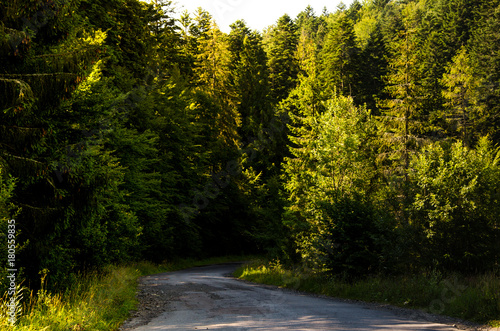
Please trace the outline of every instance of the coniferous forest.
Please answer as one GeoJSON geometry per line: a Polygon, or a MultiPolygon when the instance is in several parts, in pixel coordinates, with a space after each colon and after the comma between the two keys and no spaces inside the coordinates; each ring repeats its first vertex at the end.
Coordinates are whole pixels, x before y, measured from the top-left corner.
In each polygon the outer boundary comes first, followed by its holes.
{"type": "MultiPolygon", "coordinates": [[[[16,220],[17,263],[27,284],[36,287],[43,272],[54,290],[72,282],[78,273],[110,265],[142,260],[157,262],[179,258],[251,253],[260,254],[346,277],[434,270],[473,274],[499,269],[500,248],[500,0],[368,0],[315,13],[309,6],[295,18],[284,15],[265,31],[253,31],[242,21],[235,21],[229,33],[222,33],[208,11],[201,9],[178,16],[171,1],[159,0],[149,3],[134,0],[0,0],[0,193],[1,247],[7,247],[8,221],[16,220]]],[[[7,278],[7,254],[0,254],[2,280],[7,278]]]]}

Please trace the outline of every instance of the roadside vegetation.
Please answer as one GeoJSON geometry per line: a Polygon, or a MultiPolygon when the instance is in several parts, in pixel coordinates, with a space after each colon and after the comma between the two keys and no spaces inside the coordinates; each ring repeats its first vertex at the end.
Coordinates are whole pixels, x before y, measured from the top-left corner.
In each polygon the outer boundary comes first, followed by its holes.
{"type": "Polygon", "coordinates": [[[25,288],[18,293],[17,325],[13,326],[9,323],[6,304],[7,296],[0,298],[0,330],[11,331],[63,331],[94,330],[111,331],[116,330],[129,316],[130,311],[134,310],[137,304],[136,295],[138,278],[142,276],[164,272],[168,272],[198,266],[236,261],[248,260],[253,257],[235,256],[217,257],[203,260],[187,259],[169,263],[155,264],[148,262],[143,262],[122,266],[109,266],[99,273],[90,273],[86,275],[80,275],[77,282],[61,293],[49,293],[44,286],[46,274],[41,275],[42,287],[36,293],[30,292],[25,288]]]}
{"type": "Polygon", "coordinates": [[[390,276],[375,275],[353,280],[349,280],[302,268],[286,268],[278,261],[255,261],[239,268],[233,275],[238,278],[257,283],[272,285],[294,290],[340,298],[387,304],[406,308],[419,309],[429,313],[454,317],[494,327],[500,327],[500,281],[498,274],[492,273],[468,277],[458,274],[446,274],[436,271],[431,271],[419,274],[390,276]]]}

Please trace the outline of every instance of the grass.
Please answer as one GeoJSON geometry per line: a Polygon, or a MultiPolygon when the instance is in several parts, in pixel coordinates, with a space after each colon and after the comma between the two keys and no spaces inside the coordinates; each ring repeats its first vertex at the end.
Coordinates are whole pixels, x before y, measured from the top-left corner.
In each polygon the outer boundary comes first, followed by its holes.
{"type": "Polygon", "coordinates": [[[494,274],[479,275],[474,277],[467,277],[459,275],[444,275],[438,272],[428,272],[417,275],[385,276],[375,276],[351,282],[302,269],[286,269],[279,262],[269,262],[257,261],[239,268],[235,273],[235,277],[258,283],[273,285],[307,292],[348,299],[389,304],[408,308],[421,309],[428,312],[467,320],[500,328],[500,278],[494,274]]]}
{"type": "MultiPolygon", "coordinates": [[[[122,321],[127,318],[129,310],[135,308],[135,283],[140,274],[138,270],[128,266],[109,266],[100,274],[95,273],[79,277],[80,281],[74,284],[64,293],[53,294],[48,292],[43,288],[36,293],[24,291],[24,300],[21,300],[22,306],[19,312],[16,325],[12,327],[6,318],[5,309],[0,312],[0,330],[31,330],[35,331],[48,330],[116,330],[122,321]]],[[[1,303],[5,303],[6,297],[5,295],[1,303]]]]}
{"type": "Polygon", "coordinates": [[[22,292],[23,298],[19,297],[17,323],[13,326],[8,322],[6,302],[8,298],[6,293],[0,300],[0,330],[11,331],[72,331],[95,330],[109,331],[116,330],[128,317],[130,311],[135,309],[137,304],[136,298],[137,280],[140,276],[183,269],[203,265],[249,260],[252,257],[244,256],[230,256],[200,260],[190,259],[157,265],[147,262],[121,266],[109,266],[99,273],[93,273],[78,277],[79,282],[74,284],[63,293],[49,293],[42,288],[38,293],[28,293],[26,289],[22,292]]]}

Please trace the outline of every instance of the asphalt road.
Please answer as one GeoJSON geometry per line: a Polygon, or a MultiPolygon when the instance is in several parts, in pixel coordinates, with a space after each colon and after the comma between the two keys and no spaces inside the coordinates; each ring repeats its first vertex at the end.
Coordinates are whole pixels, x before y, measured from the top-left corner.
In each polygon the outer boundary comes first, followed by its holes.
{"type": "Polygon", "coordinates": [[[161,292],[169,296],[160,315],[150,320],[148,324],[130,329],[135,331],[158,330],[413,330],[457,331],[454,326],[412,319],[396,310],[390,310],[368,305],[348,303],[339,300],[317,297],[271,287],[251,284],[225,276],[234,271],[237,265],[230,264],[195,268],[187,270],[151,276],[144,279],[142,286],[161,288],[161,292]]]}

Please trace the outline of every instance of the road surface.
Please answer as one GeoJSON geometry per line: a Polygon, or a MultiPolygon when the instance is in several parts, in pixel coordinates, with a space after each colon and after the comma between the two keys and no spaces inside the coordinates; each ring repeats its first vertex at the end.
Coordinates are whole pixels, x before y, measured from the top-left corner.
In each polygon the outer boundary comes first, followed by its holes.
{"type": "Polygon", "coordinates": [[[121,330],[147,331],[174,330],[343,330],[399,330],[456,331],[455,326],[412,319],[405,313],[369,305],[348,303],[340,300],[318,297],[240,281],[226,276],[235,270],[237,263],[196,268],[142,278],[141,287],[156,290],[152,295],[160,298],[154,307],[160,310],[152,320],[138,317],[127,322],[121,330]],[[162,296],[166,298],[161,308],[159,303],[162,296]]]}

